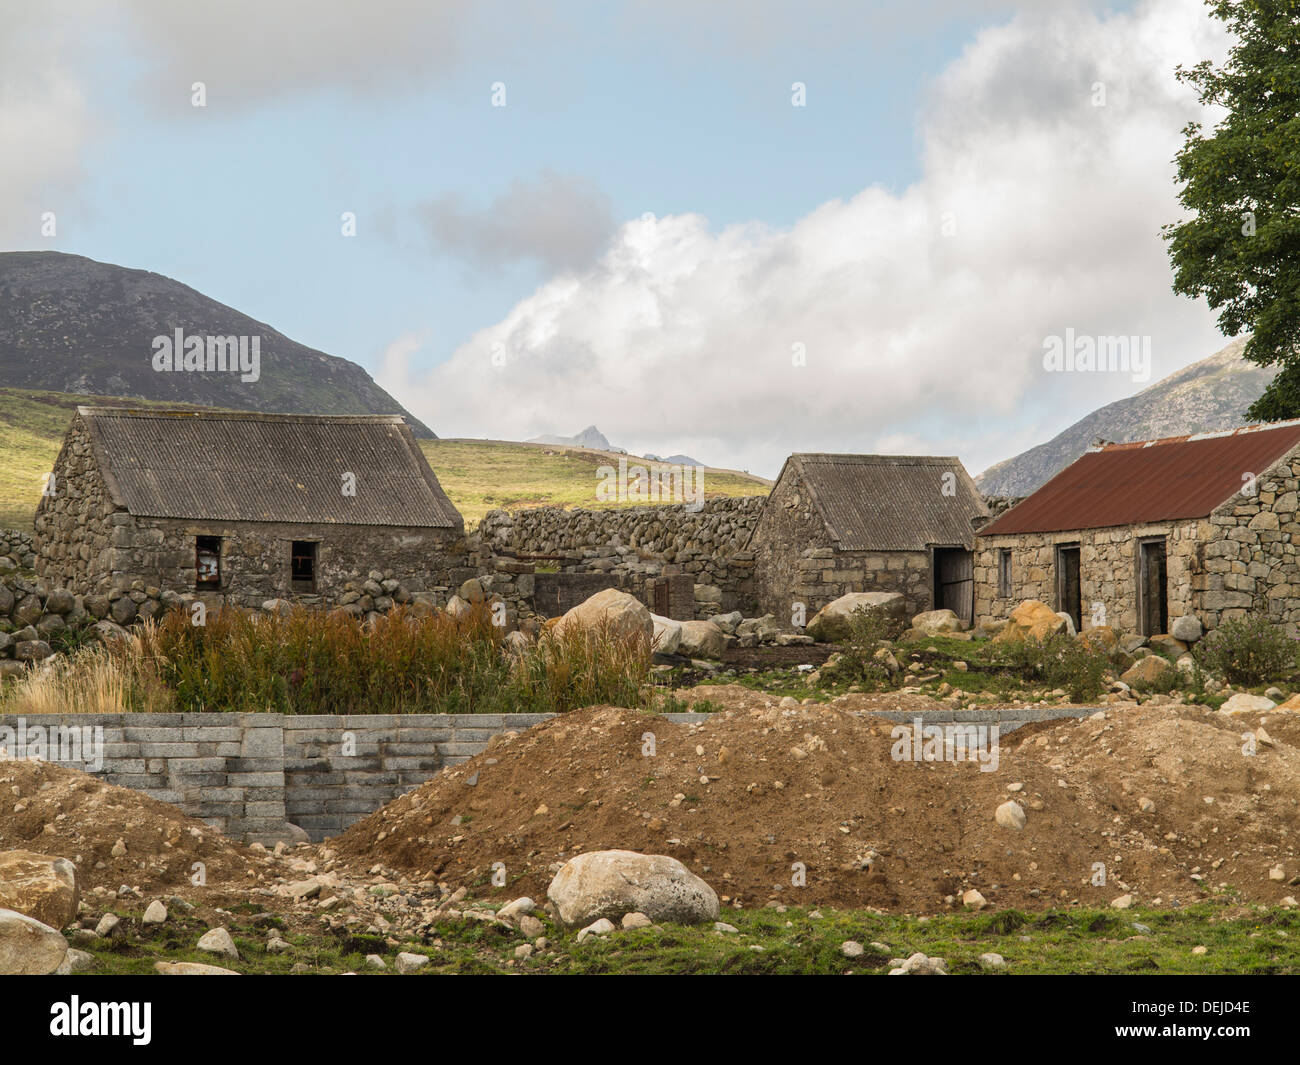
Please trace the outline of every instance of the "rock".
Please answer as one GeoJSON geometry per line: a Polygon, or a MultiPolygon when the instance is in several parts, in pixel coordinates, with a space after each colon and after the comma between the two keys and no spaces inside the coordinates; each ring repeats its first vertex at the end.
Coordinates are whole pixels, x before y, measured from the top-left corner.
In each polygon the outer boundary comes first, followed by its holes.
{"type": "Polygon", "coordinates": [[[122,641],[127,641],[131,638],[127,630],[112,620],[105,618],[96,622],[93,628],[95,638],[100,642],[106,644],[122,641]]]}
{"type": "Polygon", "coordinates": [[[841,954],[847,958],[854,958],[862,956],[865,952],[865,949],[861,943],[851,940],[846,940],[841,944],[840,949],[841,954]]]}
{"type": "Polygon", "coordinates": [[[682,638],[682,624],[675,620],[652,614],[651,617],[654,628],[654,632],[652,640],[652,650],[661,654],[669,655],[678,653],[682,638]]]}
{"type": "Polygon", "coordinates": [[[615,931],[615,926],[608,918],[600,918],[580,930],[576,938],[579,944],[587,938],[593,936],[603,937],[615,931]]]}
{"type": "Polygon", "coordinates": [[[374,954],[370,954],[365,957],[364,962],[367,967],[378,970],[387,970],[387,964],[381,956],[374,954]]]}
{"type": "Polygon", "coordinates": [[[533,954],[535,949],[532,943],[519,944],[515,949],[514,953],[515,959],[524,960],[528,960],[533,954]]]}
{"type": "Polygon", "coordinates": [[[614,919],[628,912],[642,912],[655,923],[669,922],[690,924],[717,920],[720,902],[713,889],[674,858],[622,850],[582,853],[565,863],[553,879],[548,889],[548,897],[560,921],[568,927],[579,927],[603,917],[614,919]]]}
{"type": "Polygon", "coordinates": [[[0,908],[0,975],[47,975],[55,973],[64,962],[68,952],[68,943],[59,931],[37,920],[13,910],[0,908]]]}
{"type": "Polygon", "coordinates": [[[1300,711],[1300,692],[1279,703],[1276,708],[1280,710],[1287,710],[1300,711]]]}
{"type": "Polygon", "coordinates": [[[807,624],[806,633],[820,642],[838,642],[847,638],[851,630],[851,618],[855,611],[862,610],[882,616],[888,624],[889,634],[894,635],[907,624],[906,602],[901,594],[890,592],[851,592],[838,598],[820,610],[807,624]]]}
{"type": "Polygon", "coordinates": [[[1204,630],[1201,621],[1195,615],[1185,615],[1175,619],[1170,627],[1170,635],[1176,639],[1188,644],[1193,643],[1201,639],[1204,630]]]}
{"type": "Polygon", "coordinates": [[[993,638],[993,642],[1021,642],[1028,639],[1040,641],[1065,630],[1067,621],[1045,604],[1037,600],[1026,600],[1018,605],[1012,612],[1005,627],[993,638]]]}
{"type": "Polygon", "coordinates": [[[272,614],[285,617],[292,613],[293,607],[293,603],[289,600],[281,598],[273,598],[262,602],[260,608],[263,613],[272,614]]]}
{"type": "Polygon", "coordinates": [[[530,939],[535,939],[544,932],[544,924],[537,918],[530,915],[526,915],[519,918],[518,927],[520,933],[530,939]]]}
{"type": "Polygon", "coordinates": [[[77,916],[80,894],[77,870],[71,861],[60,857],[53,858],[23,850],[0,851],[0,908],[17,912],[55,929],[61,929],[72,923],[77,916]]]}
{"type": "Polygon", "coordinates": [[[980,910],[987,906],[987,901],[980,891],[972,888],[966,891],[962,896],[962,904],[966,909],[980,910]]]}
{"type": "Polygon", "coordinates": [[[1131,686],[1139,684],[1149,684],[1157,682],[1175,669],[1170,662],[1159,655],[1149,654],[1139,660],[1121,675],[1120,679],[1125,683],[1131,686]]]}
{"type": "Polygon", "coordinates": [[[576,627],[589,632],[607,631],[616,638],[643,635],[648,642],[654,638],[654,626],[650,612],[640,601],[630,594],[611,588],[597,593],[565,613],[553,631],[557,636],[576,627]]]}
{"type": "Polygon", "coordinates": [[[116,914],[110,913],[104,913],[98,922],[94,930],[96,935],[102,938],[109,938],[118,932],[121,926],[120,918],[116,914]]]}
{"type": "Polygon", "coordinates": [[[154,965],[155,971],[163,975],[241,975],[237,972],[223,967],[201,963],[157,961],[154,965]]]}
{"type": "Polygon", "coordinates": [[[229,931],[223,927],[218,927],[207,932],[198,940],[197,948],[205,952],[219,954],[236,960],[240,957],[237,948],[229,931]]]}
{"type": "Polygon", "coordinates": [[[1281,864],[1271,867],[1268,874],[1270,880],[1279,882],[1286,879],[1286,875],[1284,867],[1281,864]]]}
{"type": "Polygon", "coordinates": [[[1117,650],[1119,643],[1119,634],[1111,626],[1095,626],[1081,632],[1078,637],[1081,644],[1094,651],[1111,652],[1117,650]]]}
{"type": "Polygon", "coordinates": [[[1005,959],[998,953],[990,952],[979,955],[978,962],[984,970],[993,970],[1004,969],[1006,965],[1005,959]]]}
{"type": "Polygon", "coordinates": [[[73,948],[69,948],[65,961],[66,968],[69,973],[75,973],[87,971],[93,969],[97,963],[94,955],[86,951],[73,948]]]}
{"type": "Polygon", "coordinates": [[[907,975],[947,975],[945,959],[934,957],[928,957],[923,953],[917,952],[904,961],[901,966],[892,971],[890,975],[898,974],[907,975]]]}
{"type": "Polygon", "coordinates": [[[456,620],[459,620],[470,617],[473,613],[473,606],[458,595],[452,595],[448,601],[445,610],[446,614],[456,620]]]}
{"type": "Polygon", "coordinates": [[[395,968],[398,973],[403,975],[413,973],[426,966],[430,960],[427,955],[408,952],[400,952],[396,957],[395,968]]]}
{"type": "Polygon", "coordinates": [[[624,915],[621,921],[621,927],[625,930],[632,930],[651,926],[653,922],[645,914],[637,912],[631,912],[624,915]]]}
{"type": "Polygon", "coordinates": [[[923,612],[914,616],[911,620],[911,628],[930,636],[963,631],[964,626],[960,618],[951,609],[940,609],[923,612]]]}
{"type": "Polygon", "coordinates": [[[738,934],[739,929],[728,923],[719,921],[714,923],[714,931],[725,934],[738,934]]]}
{"type": "Polygon", "coordinates": [[[718,626],[727,634],[736,634],[737,628],[743,619],[743,614],[739,611],[733,611],[728,613],[714,615],[707,619],[718,626]]]}
{"type": "Polygon", "coordinates": [[[1148,637],[1148,646],[1158,654],[1166,657],[1175,658],[1189,650],[1187,644],[1168,634],[1158,634],[1148,637]]]}
{"type": "Polygon", "coordinates": [[[1262,696],[1257,696],[1247,693],[1238,693],[1227,699],[1220,708],[1220,712],[1229,714],[1262,712],[1274,709],[1277,705],[1272,700],[1262,696]]]}
{"type": "Polygon", "coordinates": [[[995,815],[995,822],[1002,827],[1015,830],[1024,829],[1027,819],[1024,809],[1016,801],[1008,800],[996,808],[995,815]]]}
{"type": "Polygon", "coordinates": [[[695,658],[720,659],[726,648],[726,639],[722,628],[709,621],[689,621],[681,623],[680,653],[695,658]]]}
{"type": "Polygon", "coordinates": [[[1072,637],[1077,635],[1074,623],[1072,618],[1066,611],[1059,611],[1055,613],[1064,623],[1062,631],[1072,637]]]}
{"type": "Polygon", "coordinates": [[[1112,900],[1110,906],[1115,909],[1126,910],[1132,906],[1134,899],[1131,894],[1126,893],[1112,900]]]}
{"type": "Polygon", "coordinates": [[[123,839],[118,838],[110,850],[110,855],[115,858],[122,857],[127,854],[127,847],[123,839]]]}
{"type": "Polygon", "coordinates": [[[158,900],[153,900],[146,909],[142,918],[142,923],[148,925],[153,925],[165,923],[168,917],[168,913],[164,904],[158,900]]]}
{"type": "Polygon", "coordinates": [[[525,896],[516,899],[506,904],[498,911],[497,916],[503,920],[507,920],[533,914],[536,908],[536,903],[529,897],[525,896]]]}
{"type": "Polygon", "coordinates": [[[483,604],[486,600],[486,595],[481,583],[477,578],[468,578],[460,587],[458,591],[459,598],[472,605],[483,604]]]}

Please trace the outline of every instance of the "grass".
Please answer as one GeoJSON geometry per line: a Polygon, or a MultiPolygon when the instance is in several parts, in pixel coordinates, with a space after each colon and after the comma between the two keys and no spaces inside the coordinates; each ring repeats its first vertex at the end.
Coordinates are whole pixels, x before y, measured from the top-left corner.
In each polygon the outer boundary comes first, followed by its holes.
{"type": "Polygon", "coordinates": [[[236,962],[195,950],[194,944],[209,925],[191,916],[173,916],[165,925],[146,927],[132,921],[124,938],[86,948],[98,959],[93,973],[149,974],[156,960],[204,962],[246,973],[289,973],[297,962],[316,973],[373,972],[363,964],[366,954],[380,954],[391,970],[398,950],[428,954],[430,962],[420,974],[514,973],[561,974],[886,974],[889,961],[919,952],[945,958],[951,975],[982,974],[979,955],[996,952],[1006,959],[1005,973],[1020,975],[1072,974],[1300,974],[1300,914],[1296,910],[1242,907],[1226,901],[1201,903],[1181,910],[1111,910],[1077,909],[1030,914],[1012,910],[989,913],[961,913],[924,918],[859,911],[790,909],[724,910],[721,915],[738,933],[719,933],[710,926],[661,926],[576,942],[576,935],[544,917],[550,950],[523,962],[513,957],[522,935],[472,920],[442,919],[428,933],[441,944],[412,939],[392,946],[381,936],[356,932],[282,932],[294,949],[284,954],[267,953],[264,940],[269,927],[283,927],[277,917],[232,916],[227,922],[242,958],[236,962]],[[846,939],[860,943],[866,953],[850,960],[839,949],[846,939]],[[1197,945],[1208,948],[1202,956],[1191,953],[1197,945]]]}
{"type": "MultiPolygon", "coordinates": [[[[470,527],[477,524],[488,511],[499,506],[510,509],[541,506],[598,507],[629,505],[597,503],[597,468],[619,462],[616,454],[578,448],[483,440],[420,440],[420,444],[443,487],[470,527]]],[[[126,398],[94,397],[66,393],[0,388],[0,528],[30,529],[43,486],[43,476],[52,469],[64,435],[78,405],[176,406],[172,404],[126,398]]],[[[765,495],[772,482],[737,471],[708,469],[704,477],[706,496],[765,495]]]]}

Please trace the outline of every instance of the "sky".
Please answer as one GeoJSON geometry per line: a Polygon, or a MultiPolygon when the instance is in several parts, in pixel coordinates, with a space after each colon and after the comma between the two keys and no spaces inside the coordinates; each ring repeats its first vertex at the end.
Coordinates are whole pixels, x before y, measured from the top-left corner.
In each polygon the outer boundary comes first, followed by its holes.
{"type": "Polygon", "coordinates": [[[59,250],[170,276],[315,348],[354,360],[440,436],[520,439],[597,425],[613,443],[637,453],[682,454],[771,477],[793,450],[957,454],[973,473],[1045,440],[1097,406],[1126,396],[1225,345],[1205,304],[1174,295],[1161,226],[1179,219],[1172,161],[1187,121],[1204,117],[1174,67],[1224,56],[1226,40],[1199,0],[925,0],[854,2],[751,0],[510,3],[433,0],[227,0],[213,5],[159,0],[0,0],[0,250],[59,250]],[[1134,337],[1151,362],[1094,371],[1048,369],[1044,352],[1063,337],[1134,337]]]}

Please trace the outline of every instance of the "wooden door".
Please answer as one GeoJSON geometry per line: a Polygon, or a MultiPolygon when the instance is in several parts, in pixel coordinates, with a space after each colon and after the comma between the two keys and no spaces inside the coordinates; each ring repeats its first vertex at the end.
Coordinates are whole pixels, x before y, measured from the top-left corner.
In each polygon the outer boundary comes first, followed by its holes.
{"type": "Polygon", "coordinates": [[[973,621],[974,587],[972,553],[961,548],[935,548],[934,553],[934,609],[951,609],[969,627],[973,621]]]}

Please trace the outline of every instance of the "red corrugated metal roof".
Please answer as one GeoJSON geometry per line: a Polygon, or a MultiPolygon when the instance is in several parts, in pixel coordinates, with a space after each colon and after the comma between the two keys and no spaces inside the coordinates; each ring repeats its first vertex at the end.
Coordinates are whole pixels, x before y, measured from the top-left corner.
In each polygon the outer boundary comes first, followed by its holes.
{"type": "Polygon", "coordinates": [[[980,531],[981,535],[1066,531],[1205,517],[1243,488],[1244,474],[1259,475],[1300,441],[1299,420],[1277,424],[1245,427],[1236,430],[1106,446],[1088,452],[1030,496],[980,531]]]}

